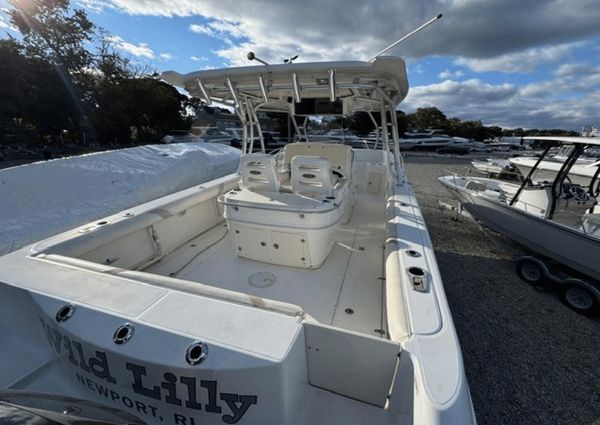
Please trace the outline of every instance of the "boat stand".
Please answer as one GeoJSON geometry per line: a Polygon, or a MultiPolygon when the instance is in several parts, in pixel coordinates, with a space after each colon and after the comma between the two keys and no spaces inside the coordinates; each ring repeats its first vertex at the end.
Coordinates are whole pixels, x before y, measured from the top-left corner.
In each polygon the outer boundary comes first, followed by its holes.
{"type": "Polygon", "coordinates": [[[449,202],[437,200],[437,203],[441,210],[447,210],[453,213],[453,217],[450,218],[454,221],[458,221],[461,216],[471,220],[475,220],[474,219],[471,214],[466,211],[458,201],[455,205],[449,202]]]}

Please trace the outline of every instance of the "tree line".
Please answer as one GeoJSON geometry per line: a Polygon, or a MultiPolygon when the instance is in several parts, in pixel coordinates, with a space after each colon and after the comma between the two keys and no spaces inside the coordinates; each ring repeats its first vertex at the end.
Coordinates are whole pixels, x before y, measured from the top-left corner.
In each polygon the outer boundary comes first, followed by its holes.
{"type": "Polygon", "coordinates": [[[190,129],[191,121],[184,113],[190,100],[145,67],[135,64],[118,52],[107,32],[92,23],[84,10],[71,8],[68,0],[11,0],[9,12],[11,23],[22,33],[19,40],[12,37],[0,41],[0,73],[2,80],[0,87],[0,144],[50,145],[69,144],[108,147],[157,142],[168,131],[190,129]]]}
{"type": "MultiPolygon", "coordinates": [[[[409,131],[426,131],[430,129],[442,130],[446,134],[453,137],[461,137],[481,141],[506,136],[518,137],[531,136],[579,136],[577,132],[558,129],[505,129],[498,126],[486,126],[480,121],[469,120],[463,121],[455,117],[449,118],[436,107],[417,108],[414,113],[406,114],[400,110],[396,112],[399,130],[402,133],[409,131]]],[[[366,113],[357,113],[351,117],[334,121],[334,125],[338,127],[343,125],[361,135],[365,135],[375,129],[372,121],[366,113]]]]}

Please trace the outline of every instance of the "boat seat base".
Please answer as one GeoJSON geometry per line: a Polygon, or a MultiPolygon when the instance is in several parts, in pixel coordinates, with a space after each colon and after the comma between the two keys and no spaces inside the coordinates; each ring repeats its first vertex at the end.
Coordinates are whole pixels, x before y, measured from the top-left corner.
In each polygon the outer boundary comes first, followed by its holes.
{"type": "Polygon", "coordinates": [[[317,268],[322,265],[330,251],[334,240],[337,227],[343,219],[347,201],[347,184],[337,185],[331,196],[313,196],[284,192],[258,192],[245,189],[232,190],[221,197],[220,201],[224,206],[224,214],[234,242],[233,249],[238,257],[279,265],[304,268],[317,268]]]}

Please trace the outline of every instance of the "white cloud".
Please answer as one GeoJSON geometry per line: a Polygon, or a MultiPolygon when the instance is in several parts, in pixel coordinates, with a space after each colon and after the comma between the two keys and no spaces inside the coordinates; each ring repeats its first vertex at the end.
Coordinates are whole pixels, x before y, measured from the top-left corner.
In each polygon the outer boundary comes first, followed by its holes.
{"type": "Polygon", "coordinates": [[[155,52],[144,43],[135,44],[127,42],[120,37],[114,35],[107,38],[114,43],[117,48],[130,54],[137,57],[144,57],[150,59],[155,59],[155,52]]]}
{"type": "Polygon", "coordinates": [[[463,120],[480,120],[487,125],[499,125],[504,127],[543,128],[560,128],[580,130],[582,126],[596,124],[600,115],[600,74],[593,74],[584,79],[576,78],[569,79],[559,78],[521,86],[510,84],[488,84],[476,79],[459,82],[449,80],[435,84],[412,87],[406,100],[400,107],[407,112],[413,112],[416,108],[435,106],[444,112],[448,117],[458,117],[463,120]],[[587,95],[577,95],[576,91],[587,95]]]}
{"type": "Polygon", "coordinates": [[[168,53],[160,53],[159,56],[162,59],[166,61],[171,60],[175,57],[172,54],[168,53]]]}
{"type": "Polygon", "coordinates": [[[447,69],[446,69],[439,74],[439,78],[444,80],[449,79],[456,79],[464,76],[465,74],[462,70],[451,71],[447,69]]]}
{"type": "MultiPolygon", "coordinates": [[[[564,97],[569,95],[582,94],[588,94],[592,92],[600,90],[600,67],[586,67],[585,72],[575,72],[578,67],[561,66],[555,72],[556,78],[529,84],[523,87],[523,94],[527,96],[560,96],[564,97]]],[[[598,114],[600,118],[600,105],[598,105],[598,114]]]]}
{"type": "Polygon", "coordinates": [[[215,20],[205,25],[201,24],[193,24],[188,28],[193,32],[206,35],[221,40],[230,48],[235,47],[231,37],[238,40],[244,36],[242,29],[236,23],[226,20],[215,20]]]}
{"type": "MultiPolygon", "coordinates": [[[[221,40],[224,44],[213,52],[228,65],[253,65],[245,58],[248,50],[270,63],[281,63],[283,59],[298,54],[301,62],[327,60],[366,59],[439,12],[444,13],[444,19],[388,52],[414,59],[435,55],[456,60],[454,64],[478,72],[526,73],[548,64],[558,67],[551,79],[523,86],[512,84],[488,84],[476,78],[458,82],[463,76],[453,65],[439,75],[441,83],[412,87],[405,106],[409,108],[434,104],[450,116],[458,116],[463,119],[482,119],[485,123],[527,127],[561,127],[577,129],[578,125],[597,123],[600,116],[600,86],[594,85],[598,77],[593,68],[571,63],[574,49],[586,49],[590,56],[596,55],[594,43],[600,35],[600,0],[424,0],[417,2],[342,0],[266,1],[260,0],[105,0],[113,6],[133,15],[176,16],[196,16],[201,23],[191,25],[189,30],[221,40]]],[[[426,78],[430,73],[425,63],[418,63],[410,69],[426,78]]],[[[201,57],[193,55],[192,60],[203,61],[201,57]]]]}
{"type": "MultiPolygon", "coordinates": [[[[561,45],[600,35],[600,26],[597,19],[600,14],[600,2],[596,0],[504,0],[500,1],[464,0],[423,0],[419,2],[399,2],[395,0],[381,0],[366,4],[361,0],[312,0],[296,1],[228,0],[106,0],[131,14],[166,16],[200,16],[210,22],[195,27],[200,33],[221,37],[245,38],[244,42],[222,49],[220,55],[235,64],[249,64],[246,60],[240,62],[239,47],[251,48],[268,62],[280,62],[282,58],[301,53],[301,60],[352,59],[366,59],[437,13],[444,13],[444,19],[389,52],[416,58],[434,54],[484,60],[533,48],[544,49],[544,46],[561,45]]],[[[473,67],[492,69],[521,69],[529,67],[511,60],[511,65],[500,63],[472,63],[473,67]]],[[[541,54],[553,54],[542,49],[541,54]]],[[[526,59],[537,59],[529,55],[526,59]]]]}
{"type": "Polygon", "coordinates": [[[471,69],[478,72],[487,72],[496,71],[512,73],[517,72],[532,72],[539,66],[543,64],[555,63],[564,58],[576,48],[583,47],[585,43],[581,42],[576,42],[552,46],[548,46],[539,48],[531,48],[523,51],[505,54],[490,58],[460,58],[456,60],[456,64],[466,66],[471,69]]]}
{"type": "Polygon", "coordinates": [[[77,5],[82,7],[87,10],[92,12],[97,13],[103,12],[106,7],[112,7],[112,5],[103,0],[77,0],[77,5]]]}
{"type": "Polygon", "coordinates": [[[199,57],[195,56],[191,55],[193,56],[190,56],[190,59],[194,61],[208,61],[208,58],[203,56],[199,57]]]}
{"type": "Polygon", "coordinates": [[[189,28],[191,31],[196,33],[203,34],[211,36],[214,36],[214,31],[209,27],[205,25],[196,24],[192,24],[189,28]]]}
{"type": "Polygon", "coordinates": [[[558,77],[579,76],[583,75],[596,74],[600,72],[600,67],[595,67],[589,64],[579,63],[566,63],[561,65],[554,71],[554,75],[558,77]]]}
{"type": "Polygon", "coordinates": [[[227,34],[235,38],[243,38],[244,34],[240,27],[233,22],[225,21],[213,21],[208,24],[212,29],[220,33],[227,34]]]}

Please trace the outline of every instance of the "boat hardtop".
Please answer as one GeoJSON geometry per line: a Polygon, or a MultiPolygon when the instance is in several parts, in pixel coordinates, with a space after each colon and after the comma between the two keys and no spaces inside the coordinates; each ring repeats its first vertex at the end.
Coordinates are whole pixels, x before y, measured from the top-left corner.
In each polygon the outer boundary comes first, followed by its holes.
{"type": "Polygon", "coordinates": [[[180,191],[81,226],[0,257],[0,295],[7,305],[0,314],[3,371],[0,378],[2,388],[51,393],[93,401],[137,415],[142,422],[168,424],[370,424],[469,424],[475,421],[458,342],[428,232],[400,157],[396,107],[408,91],[403,59],[381,56],[372,62],[335,62],[260,66],[201,71],[185,75],[165,73],[162,78],[210,101],[234,107],[243,125],[243,151],[238,172],[180,191]],[[345,114],[358,110],[372,113],[384,138],[382,149],[353,149],[349,146],[316,141],[304,142],[294,115],[345,114]],[[265,153],[257,110],[283,110],[293,117],[297,140],[272,155],[265,153]],[[255,133],[262,146],[255,152],[255,133]]]}
{"type": "MultiPolygon", "coordinates": [[[[254,99],[262,100],[266,103],[273,102],[271,106],[279,105],[275,101],[285,102],[289,106],[288,98],[294,97],[295,102],[302,100],[298,95],[302,92],[302,97],[313,98],[336,98],[344,104],[344,114],[353,112],[347,107],[361,99],[360,92],[365,89],[365,102],[373,104],[373,100],[378,100],[384,95],[397,104],[403,100],[409,91],[405,65],[402,58],[385,56],[376,58],[373,62],[355,61],[279,64],[275,65],[236,67],[224,70],[203,70],[182,75],[173,71],[163,72],[162,78],[173,84],[184,88],[190,93],[204,100],[215,100],[234,101],[244,95],[254,99]]],[[[262,107],[263,111],[271,109],[262,107]]]]}

